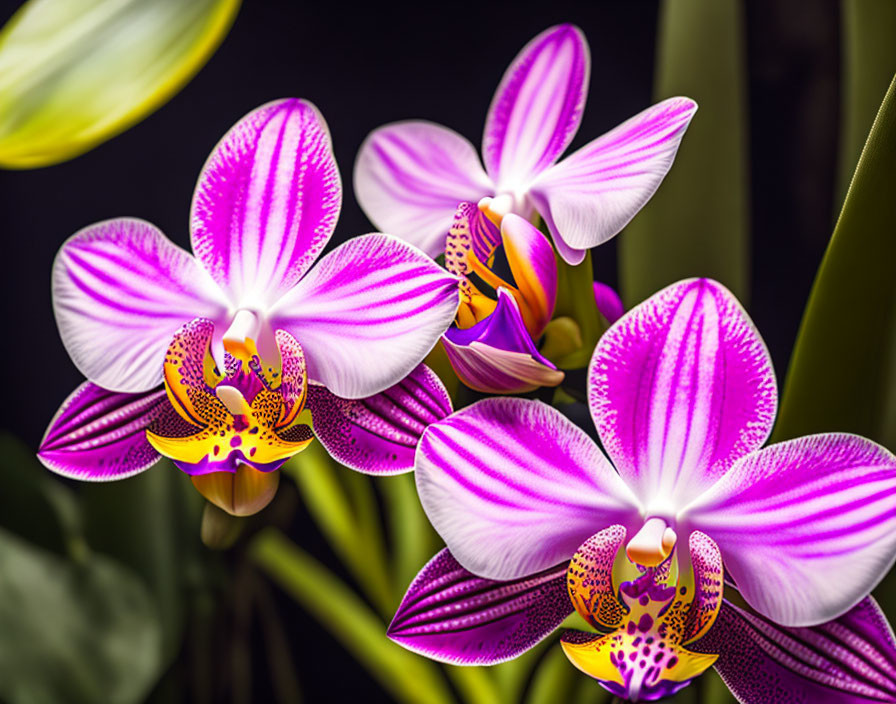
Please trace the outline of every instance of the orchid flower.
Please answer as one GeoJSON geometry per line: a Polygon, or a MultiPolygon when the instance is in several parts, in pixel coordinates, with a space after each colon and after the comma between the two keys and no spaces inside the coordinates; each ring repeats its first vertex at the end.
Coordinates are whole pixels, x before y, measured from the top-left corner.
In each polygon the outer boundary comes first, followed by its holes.
{"type": "Polygon", "coordinates": [[[513,657],[544,637],[575,609],[595,631],[565,633],[562,647],[571,661],[613,693],[637,702],[672,694],[714,663],[742,701],[753,703],[892,701],[896,692],[896,650],[887,623],[867,596],[896,559],[896,457],[870,440],[847,434],[819,434],[761,448],[773,427],[777,402],[776,381],[766,346],[738,301],[719,283],[703,279],[675,283],[627,313],[600,338],[589,368],[588,403],[606,456],[584,431],[544,403],[516,398],[487,398],[429,426],[417,449],[416,480],[423,508],[449,548],[427,565],[411,586],[388,632],[395,641],[429,656],[455,663],[490,663],[513,657]],[[726,575],[752,612],[722,601],[726,575]]]}
{"type": "Polygon", "coordinates": [[[588,45],[580,30],[572,25],[560,25],[544,31],[527,44],[505,72],[490,106],[483,135],[483,168],[471,143],[450,129],[423,120],[392,123],[372,131],[360,149],[354,171],[355,192],[362,208],[375,225],[416,245],[434,257],[440,254],[458,202],[477,202],[497,219],[510,212],[529,219],[536,211],[547,224],[559,254],[572,265],[582,262],[586,251],[614,237],[654,194],[671,166],[682,137],[697,107],[690,98],[671,98],[654,105],[557,163],[579,127],[588,91],[590,60],[588,45]]]}
{"type": "Polygon", "coordinates": [[[539,352],[535,344],[552,318],[557,294],[557,268],[553,249],[544,234],[521,217],[510,213],[496,224],[475,203],[461,203],[445,241],[445,267],[460,278],[460,302],[455,323],[442,338],[446,355],[460,380],[469,387],[485,393],[520,393],[544,386],[555,386],[563,380],[564,374],[539,352]],[[506,257],[513,283],[509,283],[493,270],[498,250],[506,257]],[[483,294],[471,279],[474,275],[495,291],[495,298],[483,294]]]}
{"type": "MultiPolygon", "coordinates": [[[[89,380],[65,401],[43,440],[39,455],[48,468],[79,480],[112,480],[143,471],[164,455],[188,474],[206,497],[232,513],[253,513],[268,502],[277,486],[276,469],[311,441],[308,410],[322,416],[313,423],[331,452],[355,456],[357,467],[372,472],[410,470],[407,452],[402,463],[390,465],[373,438],[362,448],[341,448],[340,443],[358,442],[342,421],[365,398],[406,392],[438,409],[445,405],[440,385],[420,363],[452,321],[458,304],[458,281],[413,246],[381,233],[352,238],[313,264],[331,238],[341,204],[341,184],[325,121],[312,104],[289,98],[262,106],[238,122],[214,149],[199,178],[191,209],[191,238],[195,257],[180,249],[149,223],[126,218],[85,227],[62,246],[53,269],[54,308],[62,340],[77,367],[89,380]],[[320,432],[329,420],[335,427],[320,432]]],[[[419,435],[423,424],[444,415],[441,411],[411,422],[419,435]]]]}

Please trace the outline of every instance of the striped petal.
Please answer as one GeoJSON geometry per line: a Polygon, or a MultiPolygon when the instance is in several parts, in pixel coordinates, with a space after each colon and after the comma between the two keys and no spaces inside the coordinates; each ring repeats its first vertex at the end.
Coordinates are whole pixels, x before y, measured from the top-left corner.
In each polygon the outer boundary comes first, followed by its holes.
{"type": "Polygon", "coordinates": [[[547,29],[528,43],[516,57],[505,73],[490,106],[483,137],[483,156],[488,174],[498,185],[498,192],[519,190],[555,161],[568,146],[579,126],[587,95],[590,67],[590,56],[587,43],[581,31],[575,26],[564,24],[547,29]]]}
{"type": "Polygon", "coordinates": [[[264,309],[295,284],[320,254],[333,232],[341,206],[342,189],[326,123],[314,105],[296,98],[271,102],[247,114],[219,142],[204,167],[196,187],[191,214],[191,236],[194,253],[215,279],[239,307],[264,309]]]}
{"type": "Polygon", "coordinates": [[[223,294],[191,255],[174,245],[155,227],[141,220],[121,219],[95,224],[80,231],[63,244],[54,264],[52,280],[54,310],[62,341],[76,366],[91,381],[108,389],[125,392],[147,391],[161,383],[163,361],[168,344],[181,325],[197,316],[223,323],[228,306],[223,294]]]}
{"type": "Polygon", "coordinates": [[[469,387],[480,392],[502,394],[527,392],[543,386],[557,386],[564,378],[564,373],[539,353],[526,328],[516,303],[511,295],[503,288],[498,290],[498,303],[493,313],[468,329],[450,328],[442,338],[445,350],[452,367],[460,380],[469,387]]]}
{"type": "Polygon", "coordinates": [[[873,599],[868,597],[836,620],[808,628],[786,628],[725,602],[710,633],[693,647],[720,655],[714,667],[741,704],[791,704],[798,702],[817,704],[879,704],[896,701],[896,642],[887,620],[873,599]]]}
{"type": "Polygon", "coordinates": [[[566,563],[520,579],[500,582],[481,578],[468,571],[445,549],[440,552],[421,570],[408,589],[387,632],[389,637],[410,650],[442,662],[463,665],[491,665],[514,658],[532,647],[552,632],[573,610],[566,592],[566,563]]]}
{"type": "Polygon", "coordinates": [[[328,254],[288,293],[270,310],[272,324],[290,332],[303,347],[307,361],[309,377],[343,398],[364,398],[383,391],[405,377],[421,362],[453,320],[458,304],[458,281],[419,250],[388,235],[372,234],[354,238],[328,254]]]}
{"type": "Polygon", "coordinates": [[[361,146],[354,169],[354,190],[360,206],[377,228],[413,244],[434,258],[443,253],[447,234],[458,204],[464,201],[478,202],[481,198],[494,193],[493,184],[482,168],[478,155],[468,140],[450,129],[429,122],[409,121],[383,126],[372,132],[361,146]]]}
{"type": "Polygon", "coordinates": [[[682,512],[678,519],[689,528],[706,532],[720,547],[726,566],[746,601],[759,612],[785,626],[809,626],[836,618],[870,593],[896,560],[896,458],[884,448],[859,436],[840,434],[822,434],[776,444],[743,458],[715,485],[682,512]]]}
{"type": "Polygon", "coordinates": [[[340,398],[321,386],[314,385],[309,387],[306,407],[311,411],[315,435],[335,460],[351,468],[367,474],[389,475],[413,471],[416,447],[427,425],[442,419],[452,412],[451,401],[442,383],[433,371],[421,364],[400,382],[380,393],[367,398],[354,400],[340,398]]]}
{"type": "Polygon", "coordinates": [[[671,98],[647,109],[579,150],[540,175],[527,192],[547,225],[564,258],[574,264],[581,261],[586,250],[601,244],[620,232],[654,194],[672,165],[681,140],[697,107],[695,102],[687,98],[671,98]]]}
{"type": "Polygon", "coordinates": [[[530,575],[570,559],[584,540],[609,524],[639,527],[637,502],[593,441],[558,411],[540,402],[516,398],[491,398],[476,403],[427,428],[417,452],[416,475],[419,497],[431,522],[461,566],[487,579],[510,580],[530,575]]]}
{"type": "Polygon", "coordinates": [[[190,432],[189,426],[181,422],[162,389],[136,394],[126,394],[109,391],[89,382],[84,382],[64,402],[49,425],[39,448],[38,457],[46,467],[64,476],[78,480],[101,481],[121,479],[142,472],[157,462],[160,457],[146,439],[147,428],[165,428],[167,432],[178,433],[190,432]]]}
{"type": "Polygon", "coordinates": [[[764,344],[748,316],[730,292],[710,279],[685,280],[666,288],[626,314],[599,341],[589,369],[589,398],[593,418],[602,442],[618,471],[633,487],[651,514],[668,515],[694,498],[742,456],[760,447],[771,431],[778,397],[771,362],[764,344]]]}

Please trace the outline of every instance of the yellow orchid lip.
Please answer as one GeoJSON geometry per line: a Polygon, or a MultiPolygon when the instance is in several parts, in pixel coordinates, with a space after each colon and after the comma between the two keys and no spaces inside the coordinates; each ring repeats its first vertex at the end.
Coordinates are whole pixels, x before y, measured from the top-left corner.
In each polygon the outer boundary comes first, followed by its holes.
{"type": "MultiPolygon", "coordinates": [[[[684,574],[680,573],[674,543],[668,555],[655,565],[639,567],[640,575],[630,581],[622,581],[623,572],[635,568],[617,556],[625,536],[625,528],[614,526],[593,536],[579,548],[567,571],[567,586],[574,607],[599,633],[567,632],[561,640],[564,653],[578,669],[601,682],[604,687],[616,695],[632,701],[649,700],[672,695],[713,664],[718,655],[695,652],[685,647],[703,636],[714,622],[722,602],[723,576],[721,558],[715,543],[701,533],[692,533],[689,542],[692,565],[684,574]]],[[[652,517],[628,544],[626,552],[638,555],[643,548],[651,557],[664,551],[666,531],[671,530],[662,519],[652,517]]]]}
{"type": "MultiPolygon", "coordinates": [[[[312,440],[310,428],[299,422],[307,391],[307,376],[304,357],[300,345],[287,333],[277,330],[276,339],[281,358],[279,367],[261,363],[253,338],[224,333],[225,357],[223,374],[212,358],[211,347],[214,325],[210,320],[197,319],[184,326],[175,336],[167,352],[164,365],[164,383],[169,399],[180,416],[197,430],[191,435],[164,435],[161,430],[147,431],[147,439],[159,453],[171,459],[181,469],[192,476],[194,485],[207,499],[234,515],[254,513],[268,503],[276,491],[276,470],[288,459],[306,447],[312,440]]],[[[249,318],[237,316],[236,322],[245,323],[249,318]]]]}

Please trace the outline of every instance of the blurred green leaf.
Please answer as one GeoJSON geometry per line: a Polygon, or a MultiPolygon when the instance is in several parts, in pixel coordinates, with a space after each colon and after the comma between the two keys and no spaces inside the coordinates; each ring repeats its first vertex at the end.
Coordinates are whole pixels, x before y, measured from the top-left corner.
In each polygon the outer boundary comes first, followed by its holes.
{"type": "Polygon", "coordinates": [[[548,649],[543,657],[538,663],[534,671],[531,685],[525,700],[526,704],[553,704],[557,702],[574,701],[573,694],[580,678],[585,676],[574,667],[564,654],[559,644],[555,642],[553,647],[548,649]]]}
{"type": "Polygon", "coordinates": [[[136,571],[150,588],[158,607],[163,635],[163,659],[168,663],[179,650],[185,614],[186,591],[200,579],[198,561],[207,551],[200,542],[200,520],[204,502],[187,477],[166,459],[142,474],[116,482],[86,484],[81,489],[81,493],[87,539],[92,548],[108,554],[136,571]]]}
{"type": "Polygon", "coordinates": [[[0,531],[0,696],[11,704],[95,703],[128,704],[142,701],[160,670],[160,632],[156,610],[146,589],[136,575],[95,553],[81,565],[31,546],[4,530],[0,531]]]}
{"type": "Polygon", "coordinates": [[[594,349],[599,338],[606,328],[598,311],[593,292],[593,273],[591,252],[587,251],[584,261],[575,266],[567,264],[560,256],[556,256],[558,271],[558,287],[554,318],[567,317],[571,319],[577,324],[582,344],[578,349],[558,359],[551,359],[561,369],[576,369],[586,367],[589,363],[594,349]]]}
{"type": "Polygon", "coordinates": [[[845,196],[862,150],[880,104],[880,100],[896,70],[896,3],[878,0],[842,0],[841,7],[842,62],[841,117],[842,128],[839,159],[838,202],[845,196]]]}
{"type": "Polygon", "coordinates": [[[381,612],[388,613],[395,606],[378,510],[370,478],[339,465],[326,452],[320,443],[314,442],[285,465],[284,471],[294,479],[309,512],[331,546],[381,612]]]}
{"type": "Polygon", "coordinates": [[[857,433],[896,449],[896,276],[893,271],[896,260],[896,200],[893,196],[893,185],[896,180],[896,80],[888,90],[859,161],[841,213],[816,278],[801,325],[786,379],[773,440],[779,441],[811,433],[832,431],[857,433]]]}
{"type": "Polygon", "coordinates": [[[61,481],[40,464],[35,455],[26,445],[7,432],[1,432],[0,437],[0,465],[3,469],[4,483],[0,498],[0,525],[39,546],[61,554],[82,555],[85,550],[80,510],[73,493],[61,481]]]}
{"type": "Polygon", "coordinates": [[[393,566],[393,583],[395,590],[393,608],[396,608],[405,589],[424,565],[442,546],[441,540],[431,526],[418,499],[413,472],[396,476],[379,478],[376,483],[385,500],[385,512],[388,523],[393,566]]]}
{"type": "Polygon", "coordinates": [[[172,97],[204,65],[229,30],[240,0],[29,0],[0,31],[0,165],[10,168],[32,168],[56,163],[78,155],[136,123],[172,97]]]}
{"type": "Polygon", "coordinates": [[[261,569],[289,593],[332,634],[398,701],[414,704],[448,704],[454,700],[442,677],[437,665],[404,649],[385,637],[386,624],[345,584],[276,529],[266,528],[255,537],[250,549],[252,556],[261,569]]]}
{"type": "Polygon", "coordinates": [[[660,99],[681,94],[693,98],[700,106],[686,134],[673,167],[653,198],[619,238],[619,266],[622,295],[628,308],[675,281],[695,275],[716,278],[734,292],[743,303],[748,299],[749,251],[746,76],[743,6],[739,0],[666,0],[661,4],[656,61],[655,98],[660,99]]]}

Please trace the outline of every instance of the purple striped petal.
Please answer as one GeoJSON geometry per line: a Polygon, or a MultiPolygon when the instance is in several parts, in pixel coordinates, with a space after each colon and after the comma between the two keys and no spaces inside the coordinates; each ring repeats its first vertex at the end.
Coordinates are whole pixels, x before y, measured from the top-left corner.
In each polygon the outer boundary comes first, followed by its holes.
{"type": "Polygon", "coordinates": [[[441,662],[463,665],[491,665],[511,659],[531,648],[557,628],[573,610],[566,588],[566,563],[520,579],[500,582],[481,578],[463,568],[446,548],[440,552],[421,570],[408,589],[387,632],[390,638],[410,650],[441,662]]]}
{"type": "Polygon", "coordinates": [[[520,393],[533,390],[542,386],[555,386],[562,382],[565,374],[539,353],[523,322],[518,308],[512,296],[504,288],[498,291],[498,305],[491,315],[469,328],[461,329],[452,326],[443,337],[444,348],[452,367],[459,378],[468,387],[484,393],[520,393]]]}
{"type": "Polygon", "coordinates": [[[873,599],[868,597],[836,620],[809,628],[784,628],[760,616],[749,613],[729,603],[724,603],[715,626],[693,647],[705,652],[720,653],[715,668],[738,700],[744,704],[859,704],[890,703],[896,701],[896,645],[891,628],[873,599]]]}
{"type": "Polygon", "coordinates": [[[484,171],[474,148],[466,138],[449,129],[429,122],[409,121],[383,126],[372,132],[361,146],[354,169],[354,188],[359,205],[377,228],[414,244],[434,258],[444,252],[445,240],[458,204],[464,201],[478,202],[481,198],[494,193],[493,184],[484,171]]]}
{"type": "Polygon", "coordinates": [[[562,254],[569,263],[578,263],[584,255],[584,251],[601,244],[620,232],[653,195],[671,167],[681,140],[698,106],[689,98],[671,98],[649,108],[590,143],[540,175],[529,189],[529,195],[548,226],[562,254]]]}
{"type": "Polygon", "coordinates": [[[618,471],[632,486],[650,514],[665,515],[686,504],[722,474],[740,457],[760,447],[771,430],[776,410],[777,390],[771,362],[764,344],[744,310],[729,291],[714,281],[694,278],[670,286],[627,313],[599,341],[589,369],[589,397],[592,415],[602,442],[618,471]]]}
{"type": "Polygon", "coordinates": [[[622,301],[618,293],[610,286],[601,282],[593,281],[593,287],[595,302],[598,310],[608,323],[613,324],[626,312],[622,301]]]}
{"type": "Polygon", "coordinates": [[[760,613],[785,626],[811,626],[837,617],[870,593],[896,560],[896,458],[884,448],[864,438],[843,434],[822,434],[776,444],[742,458],[718,483],[681,512],[679,520],[689,528],[703,531],[719,544],[726,566],[745,600],[760,613]]]}
{"type": "Polygon", "coordinates": [[[309,386],[306,407],[311,411],[315,435],[337,461],[353,469],[368,474],[389,475],[413,471],[416,447],[423,432],[428,425],[444,418],[452,412],[451,401],[439,378],[427,367],[421,364],[399,383],[378,394],[364,399],[350,400],[337,397],[322,386],[309,386]]]}
{"type": "Polygon", "coordinates": [[[364,398],[379,393],[408,375],[426,356],[452,321],[458,306],[458,281],[419,250],[389,235],[371,234],[350,240],[325,256],[271,311],[272,324],[288,331],[298,340],[305,352],[309,377],[343,398],[364,398]]]}
{"type": "Polygon", "coordinates": [[[570,143],[580,123],[587,95],[590,69],[590,56],[587,43],[581,31],[575,26],[565,24],[549,28],[530,41],[517,56],[506,71],[490,106],[483,137],[483,156],[488,173],[497,184],[499,192],[513,192],[524,186],[556,160],[570,143]]]}
{"type": "Polygon", "coordinates": [[[191,217],[192,247],[198,258],[238,307],[266,307],[297,283],[323,249],[332,234],[341,207],[342,189],[326,123],[313,104],[295,98],[271,102],[246,115],[223,137],[210,156],[200,176],[194,196],[191,217]]]}
{"type": "Polygon", "coordinates": [[[636,530],[640,525],[637,502],[592,439],[558,411],[540,402],[516,398],[490,398],[476,403],[427,428],[417,452],[416,475],[419,497],[431,522],[458,561],[473,573],[490,579],[509,580],[530,575],[570,559],[584,540],[608,525],[618,523],[636,530]]]}
{"type": "Polygon", "coordinates": [[[157,228],[141,220],[119,219],[94,224],[78,232],[63,244],[54,263],[52,279],[53,305],[61,338],[76,367],[90,380],[108,389],[125,392],[147,391],[161,383],[163,361],[168,344],[181,325],[195,317],[205,317],[222,324],[228,307],[224,295],[192,256],[172,243],[157,228]]]}
{"type": "Polygon", "coordinates": [[[69,478],[93,481],[117,480],[140,473],[157,462],[160,457],[146,439],[146,428],[165,428],[170,432],[191,432],[181,422],[162,389],[136,394],[128,394],[109,391],[89,382],[83,382],[64,402],[49,425],[39,448],[38,457],[47,468],[69,478]]]}

